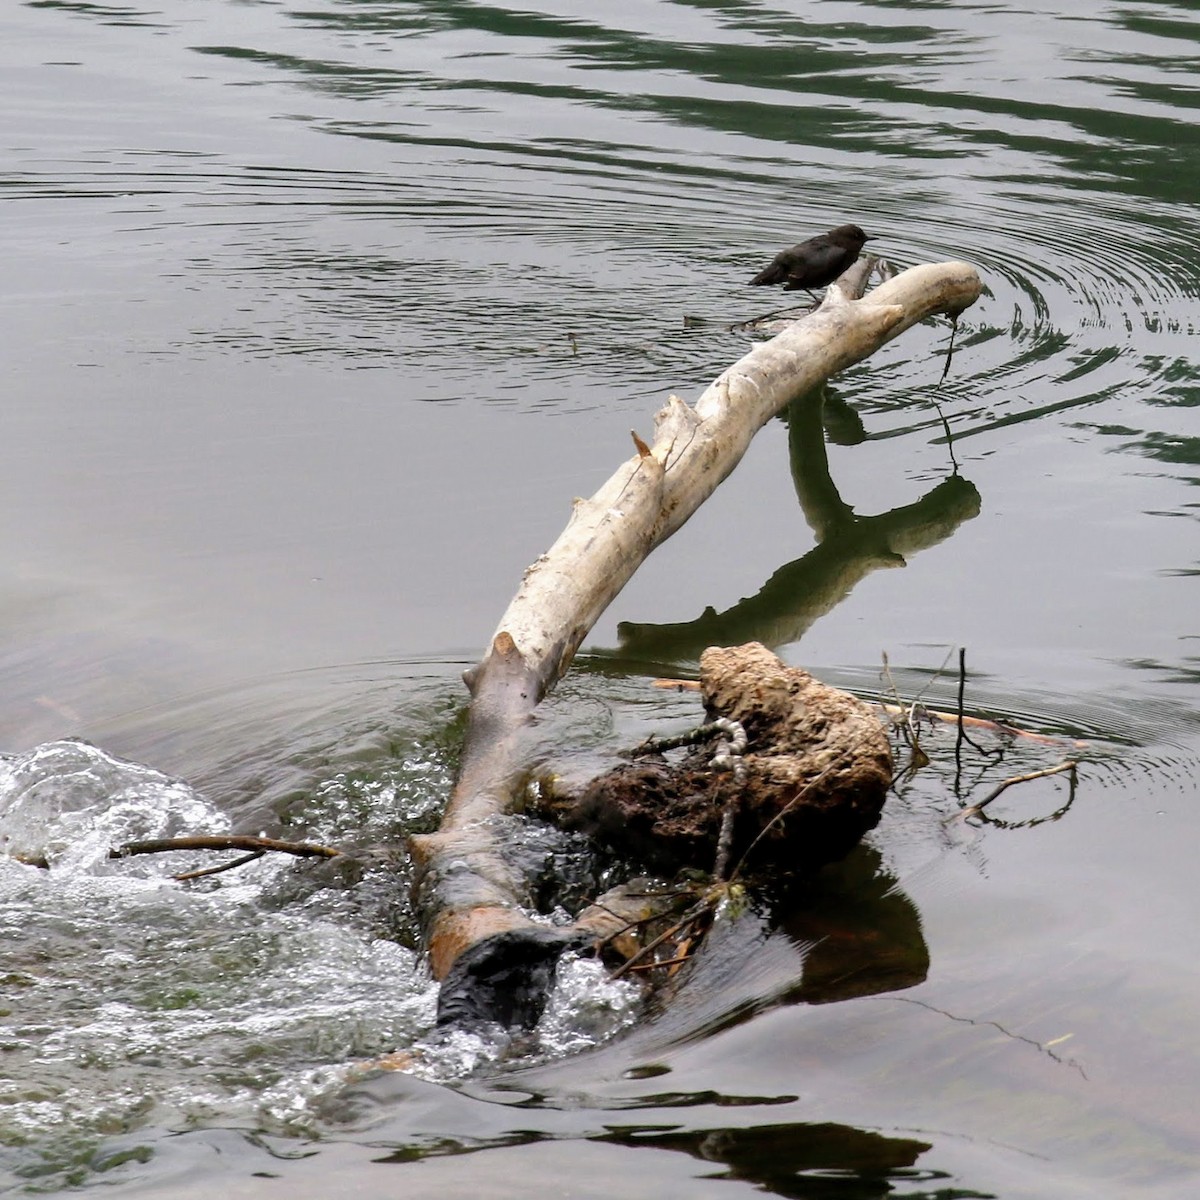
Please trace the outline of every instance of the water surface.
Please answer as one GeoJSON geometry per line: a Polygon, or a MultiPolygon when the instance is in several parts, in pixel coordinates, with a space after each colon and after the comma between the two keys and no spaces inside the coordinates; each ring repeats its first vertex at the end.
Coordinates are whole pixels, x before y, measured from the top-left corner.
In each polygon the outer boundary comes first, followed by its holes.
{"type": "Polygon", "coordinates": [[[0,1143],[13,1190],[104,1184],[112,1195],[329,1195],[332,1185],[432,1194],[904,1196],[1181,1196],[1197,1176],[1196,773],[1200,737],[1197,521],[1196,22],[1191,5],[796,3],[352,3],[30,3],[5,11],[0,307],[8,388],[0,429],[0,738],[7,800],[34,795],[63,849],[52,871],[0,862],[5,941],[0,1143]],[[908,540],[870,562],[846,540],[817,543],[796,502],[796,431],[774,421],[698,517],[648,562],[603,620],[546,718],[545,743],[601,756],[691,714],[645,686],[646,672],[689,666],[706,611],[833,681],[875,695],[884,650],[901,691],[952,708],[954,649],[967,647],[971,708],[1088,747],[1073,802],[1062,779],[1010,791],[989,826],[942,822],[1007,774],[1049,766],[1068,747],[1023,741],[956,771],[952,732],[928,734],[934,764],[901,787],[884,822],[809,916],[747,926],[713,955],[679,1010],[613,1037],[621,1001],[571,983],[560,1022],[513,1067],[459,1058],[437,1077],[391,1076],[343,1096],[344,1064],[427,1037],[432,1012],[400,869],[347,880],[278,863],[183,890],[148,863],[120,874],[79,847],[151,818],[395,844],[435,818],[455,763],[463,667],[477,658],[522,574],[673,391],[690,399],[747,344],[727,327],[777,303],[744,284],[782,245],[851,219],[893,265],[963,258],[979,267],[987,292],[960,322],[954,365],[939,391],[946,323],[917,328],[835,383],[826,464],[841,502],[908,540]]]}

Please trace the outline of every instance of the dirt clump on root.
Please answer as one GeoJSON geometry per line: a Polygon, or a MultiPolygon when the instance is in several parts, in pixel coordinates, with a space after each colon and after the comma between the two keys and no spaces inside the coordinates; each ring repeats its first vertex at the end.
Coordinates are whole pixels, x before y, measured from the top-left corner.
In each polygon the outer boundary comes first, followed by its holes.
{"type": "Polygon", "coordinates": [[[563,825],[584,832],[608,849],[662,872],[686,867],[713,870],[722,817],[728,803],[734,806],[730,865],[743,864],[741,876],[805,874],[845,856],[878,821],[892,777],[892,759],[887,735],[878,717],[862,700],[821,682],[801,668],[787,666],[760,643],[730,648],[708,648],[701,657],[701,692],[709,722],[720,716],[739,722],[749,736],[740,781],[732,770],[714,771],[710,764],[711,748],[704,745],[673,758],[659,753],[640,757],[593,780],[579,796],[558,809],[563,825]]]}

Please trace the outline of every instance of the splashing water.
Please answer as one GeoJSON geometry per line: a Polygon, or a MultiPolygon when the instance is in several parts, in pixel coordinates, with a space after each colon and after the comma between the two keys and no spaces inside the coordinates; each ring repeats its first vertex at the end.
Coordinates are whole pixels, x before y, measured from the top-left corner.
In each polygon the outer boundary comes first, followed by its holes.
{"type": "Polygon", "coordinates": [[[169,878],[172,871],[196,866],[196,856],[173,854],[113,861],[108,848],[129,840],[226,831],[230,822],[210,801],[183,782],[78,741],[61,741],[0,759],[0,836],[9,853],[48,863],[48,870],[0,857],[0,939],[5,946],[4,990],[0,1016],[0,1165],[41,1187],[89,1174],[106,1138],[153,1124],[179,1127],[212,1121],[294,1135],[314,1132],[318,1099],[344,1083],[345,1065],[410,1043],[434,1021],[435,989],[413,952],[346,918],[349,909],[336,909],[332,919],[316,905],[279,906],[276,895],[306,866],[278,857],[187,887],[169,878]]]}
{"type": "Polygon", "coordinates": [[[44,858],[48,863],[71,874],[96,872],[107,861],[109,848],[131,841],[177,836],[185,833],[214,834],[228,831],[229,821],[187,784],[140,765],[122,761],[85,741],[70,739],[41,745],[25,755],[0,756],[0,845],[11,855],[33,859],[44,858]]]}
{"type": "Polygon", "coordinates": [[[608,1041],[635,1022],[644,1009],[644,992],[633,980],[613,980],[601,962],[569,953],[560,959],[546,1008],[530,1037],[516,1037],[495,1025],[481,1030],[436,1029],[416,1044],[405,1069],[412,1075],[434,1082],[449,1082],[498,1066],[517,1067],[573,1055],[608,1041]]]}
{"type": "MultiPolygon", "coordinates": [[[[436,989],[414,950],[380,934],[384,906],[407,912],[407,874],[403,867],[369,867],[353,882],[322,883],[312,865],[277,856],[184,886],[170,875],[197,866],[197,855],[180,853],[110,860],[109,847],[133,840],[228,831],[231,821],[207,798],[184,782],[79,741],[49,742],[25,754],[0,757],[0,838],[10,857],[0,857],[0,939],[6,947],[0,1018],[0,1167],[40,1188],[79,1181],[102,1168],[110,1141],[148,1126],[181,1128],[211,1123],[303,1138],[319,1134],[324,1103],[365,1063],[410,1046],[413,1074],[442,1083],[487,1070],[566,1056],[608,1039],[635,1020],[642,1001],[636,984],[611,982],[598,962],[565,956],[545,1012],[532,1036],[435,1030],[436,989]]],[[[315,783],[303,804],[304,828],[336,841],[350,829],[396,838],[401,827],[428,818],[444,781],[444,766],[421,750],[369,780],[345,770],[315,783]]]]}

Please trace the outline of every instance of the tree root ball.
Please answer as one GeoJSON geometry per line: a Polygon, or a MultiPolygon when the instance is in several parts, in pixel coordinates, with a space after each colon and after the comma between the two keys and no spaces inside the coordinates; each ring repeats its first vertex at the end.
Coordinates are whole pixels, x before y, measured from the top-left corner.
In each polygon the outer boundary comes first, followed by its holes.
{"type": "Polygon", "coordinates": [[[583,831],[618,854],[636,859],[657,870],[713,869],[723,812],[732,803],[734,816],[730,864],[751,877],[804,874],[845,856],[878,821],[893,774],[888,738],[877,716],[859,699],[821,682],[802,669],[787,666],[759,643],[706,650],[701,659],[701,689],[709,720],[722,716],[741,722],[748,735],[743,779],[709,768],[710,747],[702,747],[673,762],[661,756],[639,759],[599,777],[561,814],[564,824],[583,831]]]}

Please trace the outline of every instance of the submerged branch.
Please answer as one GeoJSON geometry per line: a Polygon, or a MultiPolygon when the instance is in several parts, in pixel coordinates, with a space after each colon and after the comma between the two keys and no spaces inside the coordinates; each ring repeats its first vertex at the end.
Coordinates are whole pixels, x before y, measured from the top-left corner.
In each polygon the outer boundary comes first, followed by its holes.
{"type": "Polygon", "coordinates": [[[195,870],[178,874],[173,877],[177,882],[183,882],[227,872],[241,867],[264,857],[266,850],[254,850],[236,859],[214,866],[195,870]]]}

